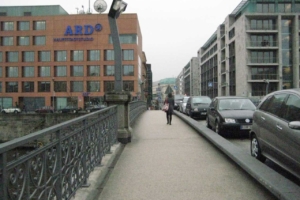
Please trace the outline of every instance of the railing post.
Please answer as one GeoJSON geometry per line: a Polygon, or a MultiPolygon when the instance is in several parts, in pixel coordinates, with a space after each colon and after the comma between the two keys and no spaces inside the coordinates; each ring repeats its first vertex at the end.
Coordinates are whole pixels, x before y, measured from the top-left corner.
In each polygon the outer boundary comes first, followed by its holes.
{"type": "Polygon", "coordinates": [[[1,169],[0,174],[1,174],[0,177],[0,199],[5,200],[9,199],[7,197],[7,183],[6,185],[7,179],[7,173],[6,169],[7,161],[7,154],[6,152],[1,154],[0,155],[0,171],[1,169]]]}
{"type": "Polygon", "coordinates": [[[126,91],[118,92],[113,92],[115,91],[108,93],[105,94],[105,101],[107,102],[108,106],[117,105],[118,128],[117,132],[118,136],[118,141],[122,143],[122,144],[126,144],[131,141],[131,129],[129,121],[129,103],[131,99],[131,95],[130,92],[124,92],[126,91]]]}
{"type": "Polygon", "coordinates": [[[56,138],[58,138],[58,143],[56,148],[57,152],[56,151],[57,159],[57,163],[56,170],[55,170],[57,175],[58,175],[57,181],[55,185],[56,195],[57,195],[57,199],[63,199],[62,196],[63,185],[62,180],[62,139],[60,130],[59,129],[56,133],[56,138]]]}

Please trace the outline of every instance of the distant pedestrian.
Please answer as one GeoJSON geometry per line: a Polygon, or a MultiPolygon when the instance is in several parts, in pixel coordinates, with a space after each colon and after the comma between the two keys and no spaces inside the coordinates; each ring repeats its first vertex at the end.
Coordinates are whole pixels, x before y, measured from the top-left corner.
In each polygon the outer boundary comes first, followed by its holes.
{"type": "Polygon", "coordinates": [[[24,103],[23,108],[23,110],[26,114],[27,112],[26,107],[24,103]]]}
{"type": "Polygon", "coordinates": [[[171,125],[172,120],[172,116],[174,107],[175,102],[174,104],[174,99],[172,93],[169,93],[168,96],[165,101],[164,104],[168,103],[169,105],[169,107],[167,111],[166,110],[167,124],[171,125]]]}

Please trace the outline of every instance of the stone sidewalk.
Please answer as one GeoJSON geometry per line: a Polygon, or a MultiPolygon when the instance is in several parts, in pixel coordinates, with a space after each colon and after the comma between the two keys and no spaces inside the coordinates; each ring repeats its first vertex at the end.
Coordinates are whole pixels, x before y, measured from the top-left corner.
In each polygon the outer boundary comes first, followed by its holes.
{"type": "Polygon", "coordinates": [[[87,199],[110,200],[171,200],[228,199],[243,199],[260,200],[277,199],[273,195],[229,158],[178,117],[173,115],[172,125],[167,125],[165,113],[161,111],[155,111],[151,110],[142,114],[133,126],[132,142],[126,145],[117,145],[113,147],[112,154],[104,157],[103,166],[93,172],[89,178],[90,188],[81,188],[73,199],[80,200],[87,199]]]}

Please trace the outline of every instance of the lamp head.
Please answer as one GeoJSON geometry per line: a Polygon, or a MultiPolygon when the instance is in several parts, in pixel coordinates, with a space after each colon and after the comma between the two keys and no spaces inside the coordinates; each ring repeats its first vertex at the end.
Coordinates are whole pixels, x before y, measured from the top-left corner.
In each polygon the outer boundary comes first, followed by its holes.
{"type": "Polygon", "coordinates": [[[118,18],[120,14],[126,10],[127,4],[127,3],[121,0],[113,0],[113,2],[109,11],[108,16],[112,18],[118,18]]]}

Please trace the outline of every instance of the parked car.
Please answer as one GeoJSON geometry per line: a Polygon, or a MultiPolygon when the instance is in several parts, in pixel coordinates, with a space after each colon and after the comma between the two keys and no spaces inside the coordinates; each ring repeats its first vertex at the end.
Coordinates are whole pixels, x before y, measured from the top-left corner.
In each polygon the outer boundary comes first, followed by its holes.
{"type": "Polygon", "coordinates": [[[211,98],[207,96],[192,96],[190,97],[189,97],[187,102],[186,105],[186,113],[192,118],[196,117],[200,118],[204,118],[205,119],[207,114],[207,110],[211,102],[211,98]]]}
{"type": "Polygon", "coordinates": [[[12,107],[10,108],[5,108],[0,111],[3,113],[21,113],[21,109],[19,108],[12,107]]]}
{"type": "Polygon", "coordinates": [[[249,134],[249,132],[252,126],[252,122],[253,114],[256,108],[256,107],[249,98],[243,97],[224,96],[222,97],[218,97],[214,98],[208,110],[206,121],[207,121],[207,127],[215,130],[215,132],[221,135],[225,135],[223,134],[232,132],[239,133],[245,133],[249,134]]]}
{"type": "Polygon", "coordinates": [[[44,106],[35,110],[36,113],[54,113],[54,108],[50,106],[44,106]]]}
{"type": "Polygon", "coordinates": [[[63,108],[58,110],[59,113],[79,113],[77,112],[81,110],[82,109],[75,106],[67,106],[63,108]]]}
{"type": "Polygon", "coordinates": [[[175,95],[174,98],[174,110],[180,111],[179,110],[179,106],[182,101],[184,97],[184,95],[175,95]]]}
{"type": "Polygon", "coordinates": [[[291,89],[287,90],[282,90],[271,93],[265,97],[259,105],[254,113],[253,120],[253,125],[250,132],[251,146],[251,155],[261,161],[265,161],[267,158],[271,160],[299,178],[300,178],[300,89],[291,89]]]}
{"type": "Polygon", "coordinates": [[[88,106],[85,110],[88,112],[93,112],[99,110],[101,110],[107,107],[106,105],[102,104],[100,105],[92,105],[88,106]]]}
{"type": "Polygon", "coordinates": [[[186,104],[189,98],[189,96],[185,96],[179,105],[179,111],[182,113],[186,114],[186,104]]]}

